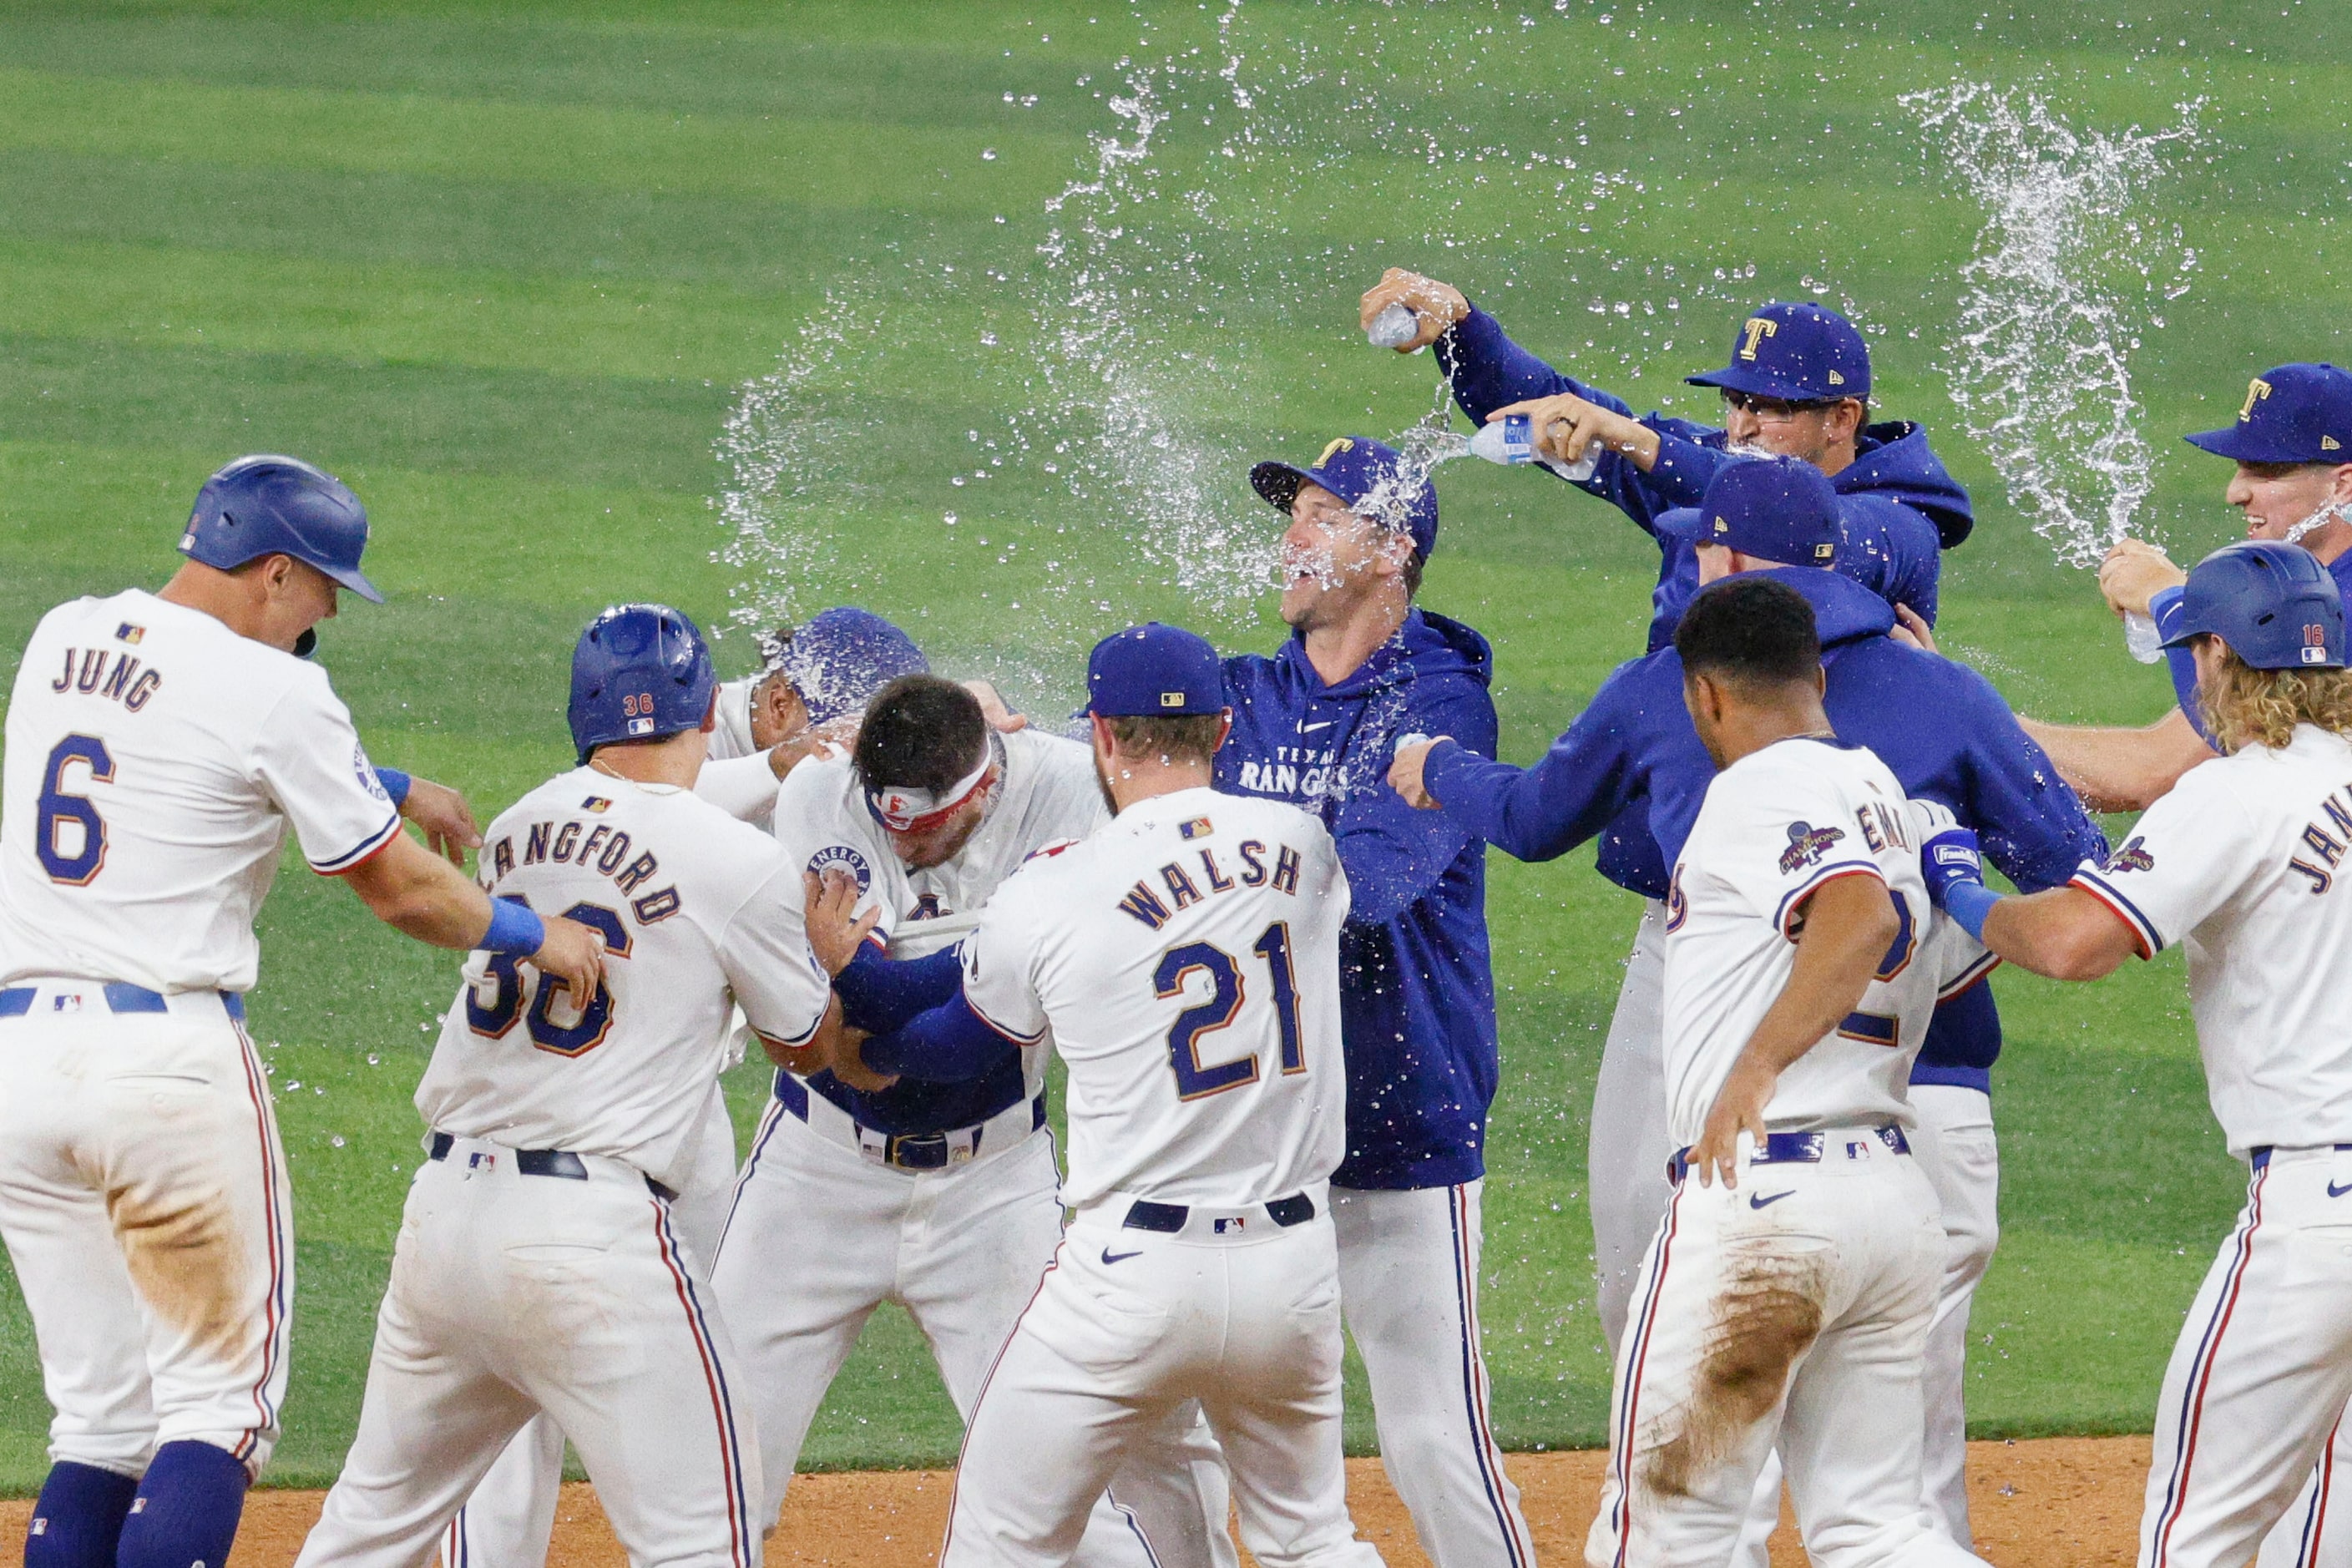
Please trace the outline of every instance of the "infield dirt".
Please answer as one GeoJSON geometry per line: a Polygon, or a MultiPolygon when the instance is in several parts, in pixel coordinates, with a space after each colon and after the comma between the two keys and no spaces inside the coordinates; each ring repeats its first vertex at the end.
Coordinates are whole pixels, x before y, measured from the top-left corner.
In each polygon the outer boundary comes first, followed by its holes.
{"type": "MultiPolygon", "coordinates": [[[[1970,1465],[1972,1521],[1978,1552],[2000,1568],[2094,1568],[2131,1563],[2150,1444],[2146,1436],[2050,1439],[1972,1445],[1970,1465]]],[[[814,1474],[795,1480],[781,1528],[768,1543],[767,1568],[814,1568],[819,1564],[856,1564],[857,1568],[920,1568],[934,1562],[946,1512],[950,1476],[939,1470],[814,1474]]],[[[1522,1491],[1538,1561],[1563,1568],[1580,1562],[1583,1533],[1592,1514],[1605,1456],[1598,1452],[1511,1455],[1507,1467],[1522,1491]]],[[[231,1568],[289,1568],[320,1507],[321,1492],[265,1489],[252,1495],[231,1568]]],[[[1392,1568],[1427,1568],[1403,1510],[1373,1458],[1349,1461],[1349,1497],[1360,1533],[1376,1544],[1392,1568]]],[[[582,1483],[564,1488],[549,1568],[622,1568],[626,1559],[605,1523],[591,1487],[582,1483]]],[[[1774,1568],[1801,1568],[1805,1558],[1786,1518],[1773,1542],[1774,1568]]],[[[23,1500],[0,1502],[0,1522],[20,1542],[32,1505],[23,1500]]]]}

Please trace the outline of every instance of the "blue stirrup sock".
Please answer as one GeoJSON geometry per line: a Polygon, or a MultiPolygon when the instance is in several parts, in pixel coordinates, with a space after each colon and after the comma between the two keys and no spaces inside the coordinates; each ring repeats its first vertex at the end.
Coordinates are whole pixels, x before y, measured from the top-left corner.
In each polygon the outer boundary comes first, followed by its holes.
{"type": "Polygon", "coordinates": [[[166,1443],[156,1451],[121,1531],[115,1560],[116,1568],[225,1568],[236,1531],[250,1479],[242,1462],[221,1448],[199,1440],[166,1443]]]}
{"type": "Polygon", "coordinates": [[[51,1468],[37,1502],[25,1546],[25,1568],[114,1568],[117,1543],[139,1485],[138,1479],[72,1461],[59,1461],[51,1468]]]}

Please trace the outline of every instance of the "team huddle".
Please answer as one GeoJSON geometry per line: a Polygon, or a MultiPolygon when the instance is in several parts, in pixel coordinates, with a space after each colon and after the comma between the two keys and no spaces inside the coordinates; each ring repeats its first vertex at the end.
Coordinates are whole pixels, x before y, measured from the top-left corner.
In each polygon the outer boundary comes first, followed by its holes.
{"type": "Polygon", "coordinates": [[[2352,556],[2352,374],[2292,363],[2255,379],[2234,426],[2189,438],[2230,461],[2250,537],[2188,570],[2130,541],[2101,570],[2109,607],[2156,625],[2180,707],[2146,731],[2043,725],[1934,647],[1940,563],[1974,519],[1916,424],[1872,421],[1868,347],[1822,305],[1768,303],[1736,331],[1718,426],[1649,415],[1553,370],[1449,285],[1393,270],[1362,299],[1364,321],[1403,307],[1473,422],[1524,417],[1535,449],[1659,544],[1649,636],[1533,767],[1501,763],[1487,640],[1418,601],[1440,514],[1428,473],[1364,437],[1247,474],[1284,529],[1279,651],[1226,656],[1181,626],[1131,626],[1093,647],[1079,737],[1046,733],[868,610],[843,605],[766,638],[758,673],[722,684],[694,620],[659,604],[608,608],[577,639],[566,715],[575,762],[480,827],[457,791],[373,763],[311,652],[343,589],[373,602],[360,499],[296,458],[241,458],[204,483],[166,586],[60,605],[34,631],[8,706],[0,819],[0,1228],[32,1312],[54,1423],[26,1568],[220,1568],[279,1428],[293,1301],[290,1179],[241,999],[257,980],[254,921],[289,828],[305,859],[407,937],[467,956],[416,1096],[424,1150],[395,1242],[356,1437],[299,1563],[525,1568],[545,1563],[567,1440],[634,1563],[754,1568],[825,1393],[877,1307],[909,1311],[966,1426],[941,1557],[949,1568],[1234,1568],[1239,1542],[1269,1568],[1378,1563],[1349,1517],[1341,1446],[1343,1338],[1362,1355],[1383,1462],[1436,1568],[1533,1568],[1531,1535],[1492,1429],[1477,1313],[1486,1128],[1501,1071],[1484,898],[1488,848],[1541,861],[1596,840],[1599,874],[1646,900],[1599,1071],[1589,1157],[1598,1302],[1615,1366],[1607,1479],[1584,1552],[1592,1568],[1760,1568],[1786,1484],[1811,1557],[1836,1568],[1970,1563],[1962,1377],[1970,1300],[1996,1245],[1996,965],[2084,982],[2180,942],[2214,1110],[2251,1183],[2159,1389],[2142,1565],[2352,1564],[2352,1531],[2328,1515],[2352,1362],[2352,987],[2331,965],[2352,930],[2333,892],[2352,839],[2352,703],[2342,588],[2352,556]],[[720,1079],[754,1043],[777,1071],[740,1162],[720,1079]],[[1065,1064],[1066,1151],[1049,1130],[1048,1055],[1065,1064]],[[2145,814],[2112,847],[2084,805],[2145,814]]]}

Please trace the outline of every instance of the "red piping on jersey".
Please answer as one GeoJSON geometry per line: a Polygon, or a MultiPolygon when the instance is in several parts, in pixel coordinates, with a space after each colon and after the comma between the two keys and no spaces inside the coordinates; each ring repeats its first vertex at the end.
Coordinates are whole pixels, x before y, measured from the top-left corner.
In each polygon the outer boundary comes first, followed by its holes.
{"type": "Polygon", "coordinates": [[[2096,884],[2076,878],[2066,885],[2092,897],[2125,925],[2133,942],[2137,956],[2144,960],[2153,959],[2155,950],[2151,948],[2140,923],[2120,905],[2117,900],[2103,891],[2096,884]]]}
{"type": "Polygon", "coordinates": [[[396,815],[391,823],[390,829],[380,842],[355,859],[344,865],[329,869],[322,870],[314,866],[310,868],[317,874],[331,878],[342,878],[370,863],[387,849],[401,834],[401,818],[396,815]]]}
{"type": "Polygon", "coordinates": [[[1790,923],[1800,912],[1802,905],[1830,882],[1850,877],[1864,876],[1886,884],[1884,874],[1876,866],[1848,862],[1825,868],[1811,880],[1801,886],[1785,898],[1775,923],[1785,939],[1794,943],[1799,938],[1791,931],[1790,923]]]}

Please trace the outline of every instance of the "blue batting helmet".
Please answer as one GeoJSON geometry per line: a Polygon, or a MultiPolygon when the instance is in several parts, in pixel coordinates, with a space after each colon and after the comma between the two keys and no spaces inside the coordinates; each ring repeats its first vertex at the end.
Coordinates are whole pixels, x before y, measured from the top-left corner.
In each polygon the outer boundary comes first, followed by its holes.
{"type": "Polygon", "coordinates": [[[812,724],[823,725],[849,713],[861,711],[881,688],[902,675],[929,672],[927,658],[906,632],[875,613],[854,606],[836,606],[822,611],[796,629],[776,655],[772,668],[782,673],[801,698],[812,724]]]}
{"type": "Polygon", "coordinates": [[[574,651],[567,718],[580,763],[584,763],[595,747],[622,742],[658,738],[700,728],[711,710],[717,681],[707,646],[696,625],[680,611],[657,604],[631,604],[606,608],[583,632],[574,651]]]}
{"type": "Polygon", "coordinates": [[[2269,541],[2246,541],[2225,546],[2202,560],[2189,574],[2179,621],[2166,646],[2181,646],[2201,633],[2219,636],[2242,662],[2254,668],[2344,668],[2346,661],[2346,620],[2341,593],[2331,573],[2303,547],[2269,541]]]}
{"type": "Polygon", "coordinates": [[[266,555],[282,553],[309,564],[372,603],[383,603],[383,595],[359,570],[369,531],[364,507],[341,481],[308,463],[285,456],[256,455],[237,458],[213,474],[200,490],[178,548],[190,558],[218,570],[231,570],[266,555]]]}

